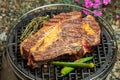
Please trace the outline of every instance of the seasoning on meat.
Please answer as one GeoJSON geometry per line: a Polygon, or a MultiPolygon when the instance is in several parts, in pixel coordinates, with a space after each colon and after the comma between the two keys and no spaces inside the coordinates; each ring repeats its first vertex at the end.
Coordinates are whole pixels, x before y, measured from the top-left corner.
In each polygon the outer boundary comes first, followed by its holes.
{"type": "Polygon", "coordinates": [[[98,23],[93,16],[89,15],[83,18],[82,19],[82,14],[79,12],[75,11],[73,12],[65,13],[61,13],[55,16],[49,20],[44,23],[42,28],[37,32],[23,41],[20,45],[20,51],[22,56],[26,59],[28,59],[28,65],[33,66],[31,67],[35,67],[40,63],[41,63],[45,61],[51,60],[63,55],[75,55],[76,57],[80,57],[86,54],[87,53],[92,52],[93,50],[92,48],[100,43],[100,34],[101,32],[100,27],[98,23]]]}

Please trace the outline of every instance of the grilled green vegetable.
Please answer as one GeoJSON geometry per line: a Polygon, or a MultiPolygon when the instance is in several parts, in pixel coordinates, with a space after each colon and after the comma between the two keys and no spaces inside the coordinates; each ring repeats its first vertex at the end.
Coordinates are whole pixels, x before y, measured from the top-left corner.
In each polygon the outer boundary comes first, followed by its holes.
{"type": "Polygon", "coordinates": [[[93,59],[92,55],[91,57],[82,58],[73,62],[64,62],[56,61],[52,62],[53,65],[60,66],[65,66],[61,71],[61,76],[65,76],[66,75],[75,69],[75,67],[81,67],[86,68],[84,67],[89,68],[93,68],[95,66],[94,63],[84,63],[82,62],[86,62],[93,59]]]}
{"type": "Polygon", "coordinates": [[[89,68],[93,68],[94,67],[94,63],[80,63],[68,62],[63,62],[55,61],[57,62],[52,62],[53,65],[59,66],[63,66],[72,67],[76,68],[76,67],[89,68]]]}
{"type": "Polygon", "coordinates": [[[33,34],[40,24],[44,24],[42,23],[50,18],[49,17],[48,15],[46,16],[33,18],[31,21],[26,27],[23,33],[22,33],[20,38],[22,41],[33,34]]]}
{"type": "MultiPolygon", "coordinates": [[[[76,68],[70,67],[63,67],[61,70],[61,75],[64,76],[68,74],[76,68]]],[[[81,63],[86,62],[93,59],[93,56],[91,56],[89,57],[82,58],[80,59],[73,62],[75,63],[81,63]]]]}

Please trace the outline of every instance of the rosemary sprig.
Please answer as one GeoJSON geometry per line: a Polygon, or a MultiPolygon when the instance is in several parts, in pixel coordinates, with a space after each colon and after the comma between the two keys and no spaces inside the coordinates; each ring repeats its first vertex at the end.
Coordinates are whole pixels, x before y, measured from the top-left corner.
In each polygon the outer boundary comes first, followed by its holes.
{"type": "Polygon", "coordinates": [[[22,41],[33,34],[40,24],[44,24],[42,23],[50,18],[48,14],[47,16],[39,17],[37,17],[33,19],[32,20],[26,27],[20,38],[21,41],[22,39],[22,41]]]}

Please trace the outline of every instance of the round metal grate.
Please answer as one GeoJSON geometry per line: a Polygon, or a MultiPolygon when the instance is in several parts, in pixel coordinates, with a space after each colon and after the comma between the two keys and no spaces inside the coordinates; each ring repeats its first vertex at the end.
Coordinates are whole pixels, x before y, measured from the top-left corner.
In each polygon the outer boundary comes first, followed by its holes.
{"type": "MultiPolygon", "coordinates": [[[[78,10],[84,9],[84,8],[77,6],[66,4],[51,4],[53,5],[49,5],[37,8],[28,12],[22,16],[18,22],[15,26],[10,32],[8,36],[9,36],[8,40],[7,53],[8,61],[10,62],[11,66],[16,74],[23,79],[48,80],[80,80],[101,79],[105,78],[106,76],[109,72],[114,64],[114,63],[116,59],[117,47],[113,32],[113,31],[110,25],[105,22],[101,17],[98,17],[97,19],[100,24],[101,30],[102,30],[101,37],[101,42],[97,47],[96,45],[94,53],[84,55],[86,56],[90,56],[90,55],[94,56],[94,59],[91,61],[95,63],[95,64],[99,63],[104,62],[104,63],[98,65],[93,68],[94,69],[78,68],[76,69],[68,75],[64,77],[61,77],[60,74],[60,69],[63,67],[58,67],[51,65],[47,63],[38,68],[34,69],[31,69],[31,68],[27,66],[27,62],[21,57],[19,48],[20,40],[19,41],[22,32],[24,31],[26,25],[34,18],[38,16],[50,15],[52,18],[52,16],[60,13],[63,12],[80,11],[78,10]]],[[[91,10],[90,12],[92,13],[91,10]]],[[[87,10],[86,8],[85,10],[87,10]]]]}

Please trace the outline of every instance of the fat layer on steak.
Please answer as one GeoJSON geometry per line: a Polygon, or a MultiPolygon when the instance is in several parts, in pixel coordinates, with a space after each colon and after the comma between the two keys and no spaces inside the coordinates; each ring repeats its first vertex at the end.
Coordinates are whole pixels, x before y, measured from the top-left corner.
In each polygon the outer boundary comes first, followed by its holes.
{"type": "Polygon", "coordinates": [[[79,12],[74,11],[74,12],[65,13],[61,13],[55,16],[51,19],[47,21],[44,23],[42,28],[37,31],[39,32],[37,32],[23,41],[20,45],[20,52],[23,57],[28,60],[28,65],[35,67],[38,63],[54,59],[60,56],[65,55],[77,55],[81,54],[83,55],[88,52],[88,53],[92,51],[91,48],[97,45],[100,43],[100,31],[101,33],[100,27],[98,23],[93,16],[89,15],[83,18],[82,19],[82,14],[79,12]]]}

